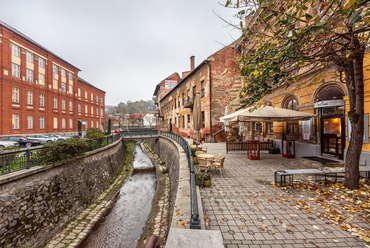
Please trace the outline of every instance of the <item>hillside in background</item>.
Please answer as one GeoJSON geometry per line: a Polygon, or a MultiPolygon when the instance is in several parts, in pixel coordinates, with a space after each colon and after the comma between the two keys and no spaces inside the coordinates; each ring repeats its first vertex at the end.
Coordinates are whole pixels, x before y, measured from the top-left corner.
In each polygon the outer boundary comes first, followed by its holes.
{"type": "Polygon", "coordinates": [[[113,114],[118,113],[122,114],[143,113],[154,112],[155,110],[154,102],[151,100],[145,101],[143,100],[132,102],[130,100],[125,103],[123,101],[116,106],[108,105],[105,106],[106,114],[113,114]]]}

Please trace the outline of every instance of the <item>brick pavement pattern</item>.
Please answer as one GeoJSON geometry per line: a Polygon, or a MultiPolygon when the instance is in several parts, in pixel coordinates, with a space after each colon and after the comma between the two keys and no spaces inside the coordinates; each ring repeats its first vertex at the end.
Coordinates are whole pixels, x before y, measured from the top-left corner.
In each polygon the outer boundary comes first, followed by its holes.
{"type": "Polygon", "coordinates": [[[325,220],[314,214],[310,214],[289,204],[285,204],[282,200],[285,196],[294,197],[310,197],[311,192],[303,191],[298,189],[288,190],[275,187],[271,184],[274,179],[273,170],[280,170],[296,168],[310,168],[298,159],[286,159],[277,154],[261,153],[261,160],[251,160],[247,159],[246,153],[236,152],[226,154],[225,143],[211,143],[208,148],[208,153],[215,154],[221,153],[226,157],[224,165],[225,171],[221,178],[219,171],[211,170],[212,186],[200,189],[205,219],[206,229],[221,230],[225,247],[230,248],[248,248],[313,247],[370,247],[366,242],[341,229],[339,225],[327,224],[325,220]]]}

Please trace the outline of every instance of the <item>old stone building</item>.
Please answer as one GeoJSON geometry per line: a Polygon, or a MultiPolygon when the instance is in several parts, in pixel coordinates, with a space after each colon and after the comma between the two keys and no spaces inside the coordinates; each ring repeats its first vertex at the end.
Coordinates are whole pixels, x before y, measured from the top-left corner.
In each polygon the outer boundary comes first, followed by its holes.
{"type": "Polygon", "coordinates": [[[191,70],[182,74],[182,78],[174,88],[170,92],[163,94],[163,88],[159,88],[161,84],[157,85],[154,95],[157,107],[157,127],[162,130],[170,131],[178,133],[185,137],[192,138],[194,134],[192,116],[193,101],[195,92],[200,92],[201,100],[201,106],[202,124],[201,133],[203,140],[209,142],[214,140],[225,141],[225,134],[220,118],[225,115],[225,110],[230,112],[239,106],[238,94],[240,89],[243,85],[244,81],[237,72],[231,71],[225,74],[225,70],[229,68],[234,68],[237,64],[234,59],[239,54],[234,48],[234,42],[211,55],[196,67],[194,65],[194,57],[190,57],[191,70]]]}

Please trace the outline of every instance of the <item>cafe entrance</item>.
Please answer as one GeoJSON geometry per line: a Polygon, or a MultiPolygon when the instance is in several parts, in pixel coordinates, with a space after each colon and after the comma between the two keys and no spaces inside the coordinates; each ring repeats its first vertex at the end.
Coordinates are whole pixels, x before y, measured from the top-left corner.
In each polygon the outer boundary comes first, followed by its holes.
{"type": "Polygon", "coordinates": [[[345,146],[345,109],[343,100],[333,100],[331,101],[325,101],[321,102],[322,106],[319,111],[320,115],[321,123],[321,151],[322,155],[330,155],[335,157],[339,159],[343,159],[343,154],[345,146]],[[330,106],[332,105],[338,105],[336,106],[330,106]]]}

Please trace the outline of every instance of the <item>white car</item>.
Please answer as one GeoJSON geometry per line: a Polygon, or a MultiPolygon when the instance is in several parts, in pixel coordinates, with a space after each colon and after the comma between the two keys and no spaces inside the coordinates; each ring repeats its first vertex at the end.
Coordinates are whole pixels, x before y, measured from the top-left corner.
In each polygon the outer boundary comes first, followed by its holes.
{"type": "Polygon", "coordinates": [[[53,133],[51,134],[47,134],[47,136],[55,138],[58,140],[65,140],[70,138],[68,137],[67,137],[57,134],[53,133]]]}
{"type": "Polygon", "coordinates": [[[27,138],[33,140],[38,140],[42,143],[40,144],[44,144],[48,142],[57,141],[57,139],[53,137],[51,137],[41,134],[33,134],[35,135],[30,135],[25,138],[27,138]]]}
{"type": "Polygon", "coordinates": [[[0,147],[8,147],[15,146],[19,146],[19,143],[14,141],[8,141],[1,138],[0,139],[0,147]]]}

